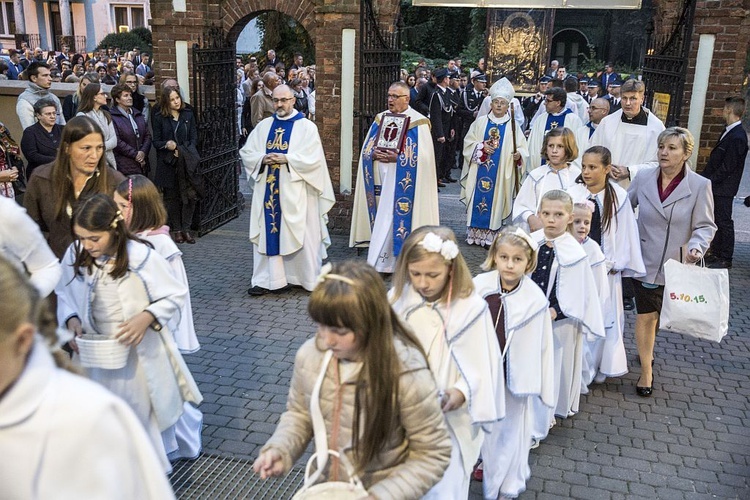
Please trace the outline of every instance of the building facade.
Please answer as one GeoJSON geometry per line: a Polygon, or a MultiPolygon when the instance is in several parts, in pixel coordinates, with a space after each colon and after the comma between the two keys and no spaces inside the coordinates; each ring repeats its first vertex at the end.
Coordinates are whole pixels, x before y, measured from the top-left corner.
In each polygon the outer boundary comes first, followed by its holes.
{"type": "Polygon", "coordinates": [[[77,52],[92,52],[100,40],[111,33],[131,30],[138,27],[148,27],[151,16],[150,3],[146,0],[73,0],[67,1],[19,0],[12,1],[2,0],[0,4],[0,47],[5,50],[16,47],[19,39],[16,34],[23,33],[31,48],[39,47],[45,50],[61,50],[61,41],[64,20],[61,11],[68,4],[70,12],[71,26],[77,52]]]}

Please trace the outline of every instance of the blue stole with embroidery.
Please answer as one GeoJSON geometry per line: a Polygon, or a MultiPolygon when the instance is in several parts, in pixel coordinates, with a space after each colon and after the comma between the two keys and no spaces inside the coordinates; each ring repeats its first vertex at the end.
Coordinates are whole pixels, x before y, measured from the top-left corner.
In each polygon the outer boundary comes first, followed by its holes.
{"type": "MultiPolygon", "coordinates": [[[[418,148],[418,126],[414,125],[408,130],[403,150],[398,156],[396,162],[396,180],[394,194],[393,219],[393,255],[398,257],[403,242],[411,232],[411,225],[417,176],[418,148]]],[[[377,210],[376,196],[380,196],[382,185],[375,185],[373,165],[373,154],[378,135],[380,125],[378,121],[374,121],[368,133],[362,155],[362,171],[370,226],[372,231],[377,210]]]]}
{"type": "MultiPolygon", "coordinates": [[[[279,178],[282,165],[278,164],[267,165],[268,171],[266,177],[266,186],[264,198],[264,214],[266,238],[266,255],[271,256],[280,255],[280,233],[282,214],[282,210],[280,202],[280,185],[279,178]]],[[[279,153],[286,154],[289,148],[289,142],[294,124],[298,120],[304,117],[302,113],[298,113],[288,120],[280,120],[274,113],[272,126],[270,127],[266,144],[266,154],[273,153],[279,153]]]]}
{"type": "Polygon", "coordinates": [[[500,159],[504,138],[506,126],[510,120],[499,125],[488,120],[484,136],[484,141],[487,141],[497,134],[498,145],[495,150],[492,156],[488,158],[485,162],[477,165],[476,181],[474,191],[471,221],[470,226],[483,229],[490,229],[491,215],[493,204],[500,159]]]}
{"type": "Polygon", "coordinates": [[[588,122],[585,126],[589,128],[589,134],[588,136],[590,139],[596,129],[593,126],[592,122],[588,122]]]}
{"type": "MultiPolygon", "coordinates": [[[[557,115],[548,114],[545,127],[545,136],[551,129],[564,126],[565,118],[566,115],[573,112],[570,108],[566,108],[561,114],[557,115]]],[[[542,158],[541,165],[546,165],[546,159],[542,158]]]]}

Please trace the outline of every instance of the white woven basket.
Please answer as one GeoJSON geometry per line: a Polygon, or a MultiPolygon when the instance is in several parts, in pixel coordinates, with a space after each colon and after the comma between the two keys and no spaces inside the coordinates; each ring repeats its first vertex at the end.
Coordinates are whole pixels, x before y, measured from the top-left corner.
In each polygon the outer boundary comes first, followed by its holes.
{"type": "Polygon", "coordinates": [[[130,346],[121,343],[114,338],[101,335],[94,335],[88,334],[77,338],[76,342],[79,349],[79,354],[81,365],[88,368],[113,369],[122,369],[126,364],[130,350],[130,346]]]}

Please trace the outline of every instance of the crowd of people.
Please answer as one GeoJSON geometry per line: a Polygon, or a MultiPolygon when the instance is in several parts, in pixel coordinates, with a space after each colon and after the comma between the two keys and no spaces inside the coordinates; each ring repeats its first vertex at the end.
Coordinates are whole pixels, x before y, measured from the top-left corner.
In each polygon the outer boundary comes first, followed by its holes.
{"type": "MultiPolygon", "coordinates": [[[[242,94],[241,157],[249,181],[255,185],[249,216],[254,271],[248,294],[255,297],[299,287],[311,292],[307,309],[318,330],[297,352],[286,411],[252,467],[263,478],[285,474],[314,440],[318,467],[330,481],[357,474],[370,498],[467,498],[471,479],[482,480],[485,498],[514,498],[524,491],[530,475],[529,455],[559,420],[574,417],[589,386],[629,372],[623,337],[629,295],[635,298],[635,337],[641,371],[634,392],[648,398],[654,391],[654,348],[664,288],[664,263],[670,259],[693,263],[706,258],[716,267],[731,267],[731,206],[747,152],[747,136],[738,125],[746,107],[743,98],[729,97],[722,113],[728,125],[701,176],[688,163],[696,144],[688,129],[665,126],[644,104],[645,84],[632,78],[620,83],[607,69],[584,88],[557,65],[553,80],[540,79],[539,94],[518,100],[512,82],[503,77],[488,88],[483,62],[463,77],[460,59],[434,71],[421,68],[387,88],[388,109],[376,116],[360,151],[349,245],[368,248],[367,261],[324,264],[331,243],[326,220],[336,201],[321,139],[314,123],[314,67],[304,68],[298,55],[288,73],[270,50],[261,73],[257,61],[238,59],[238,109],[242,94]],[[453,230],[441,225],[437,196],[446,182],[459,182],[466,216],[466,243],[489,249],[480,274],[472,276],[453,230]],[[391,291],[379,273],[393,274],[391,291]],[[593,89],[611,87],[611,100],[593,89]]],[[[177,243],[195,241],[190,229],[200,192],[196,119],[174,79],[163,82],[155,109],[137,109],[138,78],[126,71],[107,97],[97,72],[87,73],[76,94],[62,103],[49,91],[50,67],[35,61],[24,70],[30,85],[17,102],[26,122],[20,148],[0,128],[0,211],[5,221],[0,227],[0,291],[9,298],[0,308],[9,319],[0,330],[0,448],[34,450],[0,472],[0,479],[18,498],[53,489],[70,468],[73,454],[96,457],[94,449],[82,448],[64,432],[54,433],[56,454],[42,449],[51,414],[89,421],[90,435],[114,451],[118,482],[102,474],[84,484],[65,482],[74,491],[102,492],[124,483],[136,498],[171,498],[166,476],[174,459],[196,457],[201,450],[201,394],[182,356],[198,350],[187,277],[177,243]],[[64,371],[81,362],[94,339],[115,341],[128,349],[121,367],[78,366],[88,381],[64,371]],[[33,164],[20,207],[15,189],[21,152],[33,164]],[[154,173],[147,158],[152,146],[158,152],[154,173]]]]}
{"type": "Polygon", "coordinates": [[[24,41],[19,49],[9,49],[8,54],[8,61],[0,58],[0,79],[17,80],[29,80],[28,75],[25,71],[31,63],[38,62],[48,64],[50,71],[50,77],[53,82],[76,83],[80,81],[86,73],[96,73],[105,85],[114,85],[118,83],[120,75],[127,72],[136,75],[141,85],[153,85],[155,75],[152,69],[151,54],[141,51],[139,47],[135,47],[131,50],[122,50],[118,47],[105,49],[101,48],[91,53],[83,52],[77,52],[67,45],[63,45],[60,51],[44,51],[39,46],[32,50],[24,41]]]}

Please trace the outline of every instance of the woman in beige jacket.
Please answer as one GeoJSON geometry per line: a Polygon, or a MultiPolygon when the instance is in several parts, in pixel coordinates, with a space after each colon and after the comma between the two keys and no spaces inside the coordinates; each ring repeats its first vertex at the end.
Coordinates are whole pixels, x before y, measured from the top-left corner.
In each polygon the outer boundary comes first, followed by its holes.
{"type": "MultiPolygon", "coordinates": [[[[423,353],[410,331],[398,318],[389,305],[384,284],[375,270],[363,262],[346,262],[323,270],[319,284],[311,295],[308,311],[319,327],[316,337],[307,341],[297,353],[286,412],[282,415],[277,429],[263,448],[253,467],[263,478],[286,474],[314,436],[309,402],[327,350],[333,351],[320,392],[320,408],[325,424],[329,449],[345,454],[368,491],[369,498],[390,499],[418,499],[441,479],[451,455],[451,443],[438,402],[438,392],[423,353]]],[[[346,480],[345,472],[335,458],[328,472],[328,480],[346,480]]]]}

